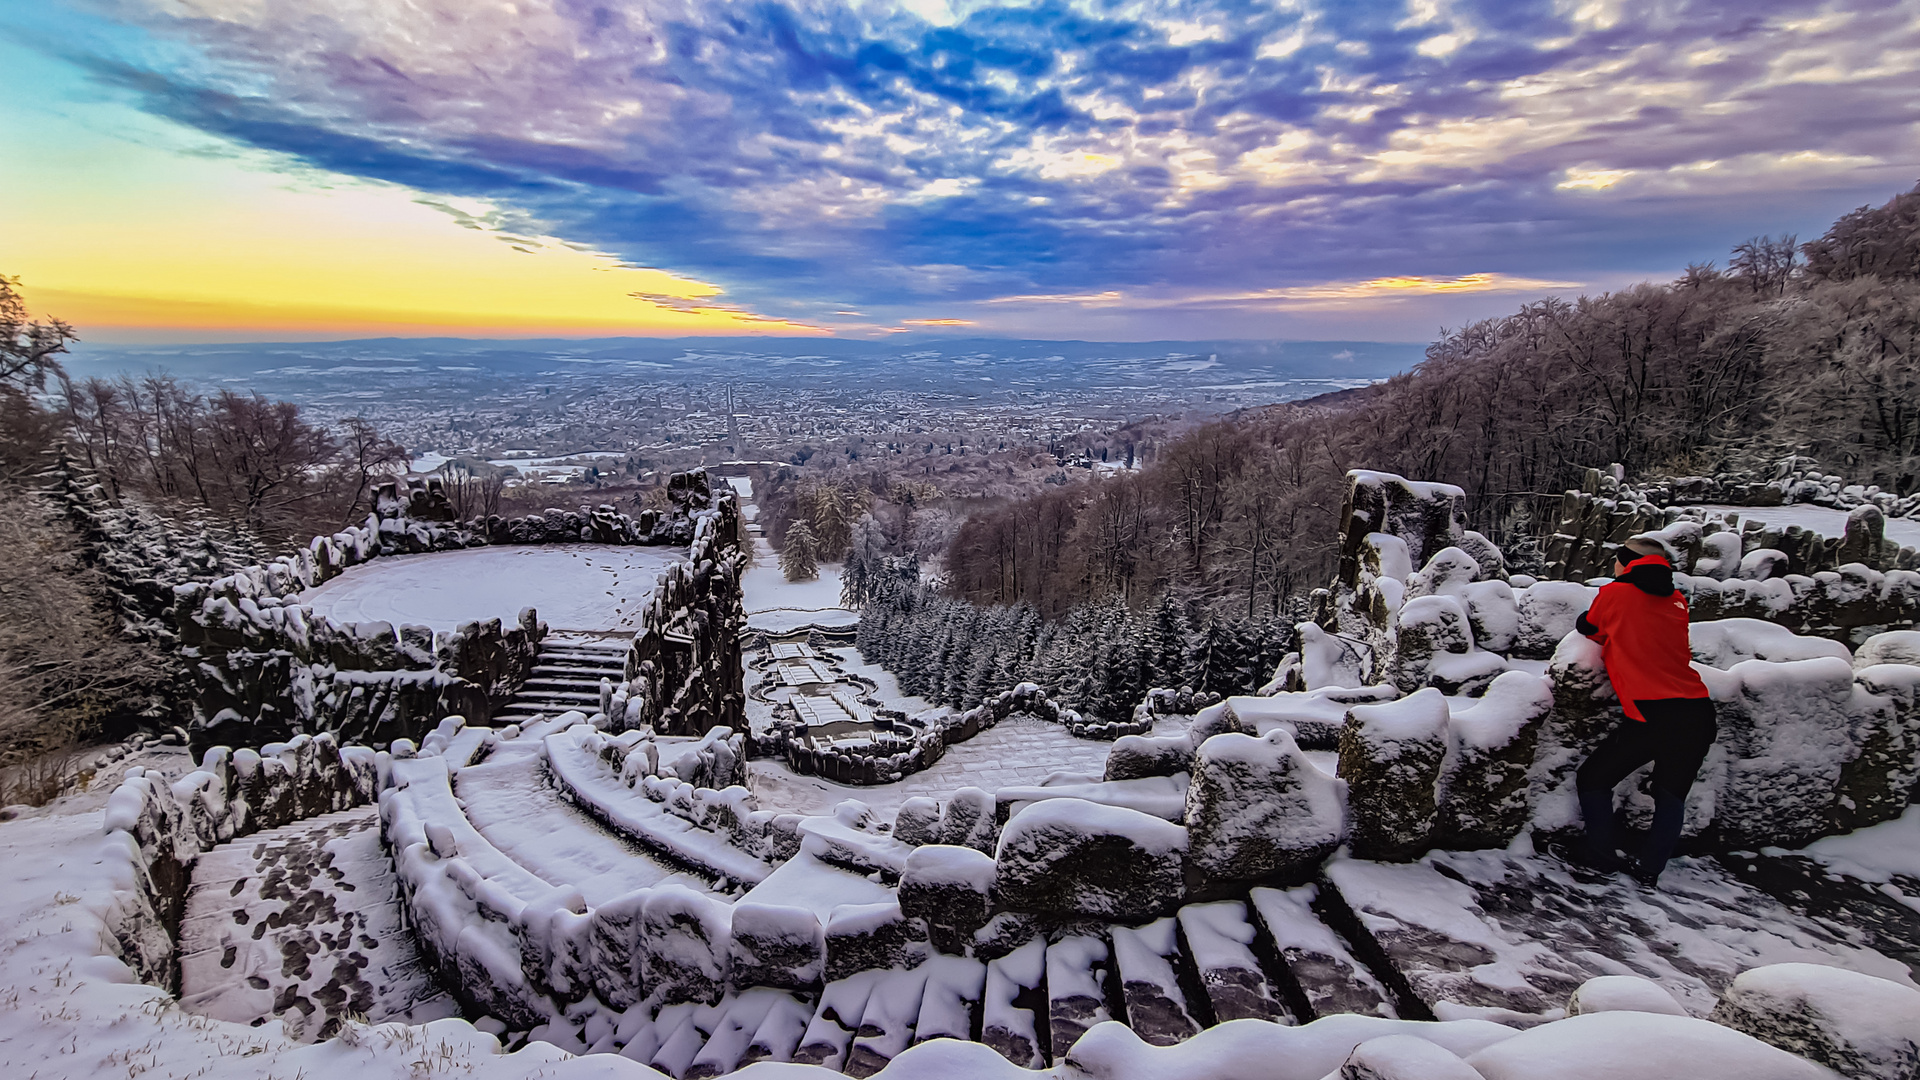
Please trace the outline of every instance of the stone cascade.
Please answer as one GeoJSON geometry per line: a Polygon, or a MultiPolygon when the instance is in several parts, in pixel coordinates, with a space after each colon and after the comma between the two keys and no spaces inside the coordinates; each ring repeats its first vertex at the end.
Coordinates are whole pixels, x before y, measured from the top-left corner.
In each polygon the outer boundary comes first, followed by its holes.
{"type": "MultiPolygon", "coordinates": [[[[1384,744],[1440,742],[1442,753],[1397,754],[1409,776],[1440,777],[1432,803],[1394,806],[1379,820],[1441,831],[1504,828],[1448,810],[1451,787],[1500,787],[1506,747],[1543,704],[1515,689],[1523,673],[1511,673],[1477,706],[1451,718],[1431,710],[1432,692],[1349,704],[1355,768],[1343,786],[1304,756],[1280,721],[1243,700],[1202,709],[1187,736],[1117,740],[1104,781],[911,801],[890,826],[856,802],[815,818],[759,810],[745,787],[741,737],[719,729],[699,738],[605,731],[577,713],[498,730],[442,722],[417,749],[404,740],[388,754],[349,748],[324,767],[326,739],[273,748],[278,769],[215,750],[203,771],[171,786],[134,773],[108,809],[145,903],[122,902],[121,948],[131,957],[165,954],[165,903],[151,882],[183,881],[196,853],[241,830],[354,804],[375,788],[399,894],[422,959],[464,1009],[581,1052],[618,1053],[676,1077],[713,1077],[758,1060],[816,1063],[864,1077],[928,1038],[970,1039],[1025,1067],[1056,1065],[1104,1019],[1120,1020],[1148,1045],[1173,1046],[1229,1020],[1397,1025],[1471,1009],[1521,1027],[1548,1021],[1593,978],[1631,969],[1678,1011],[1703,1016],[1753,962],[1746,948],[1849,966],[1885,981],[1899,970],[1884,933],[1848,939],[1709,862],[1686,871],[1699,896],[1684,889],[1652,910],[1624,879],[1578,880],[1555,862],[1498,851],[1448,853],[1402,864],[1325,857],[1359,835],[1348,822],[1401,778],[1368,773],[1384,744]],[[521,745],[543,757],[547,782],[604,827],[719,884],[718,891],[672,880],[613,897],[535,875],[475,826],[456,790],[459,776],[521,745]],[[1630,934],[1591,933],[1596,907],[1636,927],[1630,934]],[[1185,803],[1157,796],[1183,770],[1185,803]],[[1659,959],[1685,947],[1687,964],[1659,959]]],[[[1865,659],[1899,659],[1906,641],[1880,643],[1865,659]]],[[[531,831],[559,835],[583,823],[556,819],[531,831]]],[[[1743,1013],[1737,1024],[1756,1031],[1766,1022],[1743,1013]]]]}

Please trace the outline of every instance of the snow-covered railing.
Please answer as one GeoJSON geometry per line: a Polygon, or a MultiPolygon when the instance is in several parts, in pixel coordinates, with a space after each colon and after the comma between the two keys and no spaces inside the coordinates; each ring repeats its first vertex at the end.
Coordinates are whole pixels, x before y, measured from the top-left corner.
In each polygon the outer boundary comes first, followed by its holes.
{"type": "Polygon", "coordinates": [[[338,747],[330,735],[300,736],[286,743],[269,744],[257,750],[214,747],[205,752],[201,768],[174,782],[135,766],[109,798],[104,823],[107,856],[125,863],[107,921],[122,958],[145,982],[171,989],[178,988],[177,941],[193,859],[218,844],[305,818],[372,802],[381,782],[387,756],[361,746],[338,747]]]}
{"type": "Polygon", "coordinates": [[[799,816],[756,809],[745,784],[744,737],[718,727],[701,739],[659,740],[639,730],[611,736],[582,723],[545,736],[546,758],[551,777],[573,801],[611,829],[676,863],[700,867],[716,876],[753,886],[800,849],[799,816]]]}

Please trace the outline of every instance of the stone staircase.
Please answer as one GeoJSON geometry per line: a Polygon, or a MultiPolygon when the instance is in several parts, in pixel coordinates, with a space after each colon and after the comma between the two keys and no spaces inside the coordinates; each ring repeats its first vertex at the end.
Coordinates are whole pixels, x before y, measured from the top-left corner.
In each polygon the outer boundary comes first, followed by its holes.
{"type": "Polygon", "coordinates": [[[601,680],[616,686],[624,680],[624,666],[630,640],[624,636],[601,636],[552,633],[542,645],[538,661],[529,679],[510,702],[492,718],[492,725],[524,724],[540,716],[551,717],[571,709],[591,715],[601,709],[601,680]]]}

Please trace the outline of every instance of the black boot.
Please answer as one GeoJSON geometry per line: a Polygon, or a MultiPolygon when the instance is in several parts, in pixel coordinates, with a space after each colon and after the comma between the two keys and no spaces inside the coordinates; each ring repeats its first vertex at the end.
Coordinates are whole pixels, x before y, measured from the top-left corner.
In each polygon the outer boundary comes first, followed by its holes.
{"type": "Polygon", "coordinates": [[[1579,790],[1578,797],[1582,812],[1585,837],[1584,847],[1574,855],[1573,861],[1590,868],[1604,872],[1616,872],[1629,870],[1629,863],[1618,855],[1615,844],[1615,829],[1612,793],[1610,789],[1579,790]]]}
{"type": "Polygon", "coordinates": [[[1655,810],[1644,850],[1633,866],[1632,875],[1644,886],[1653,889],[1677,845],[1684,824],[1685,810],[1685,797],[1656,788],[1654,792],[1655,810]]]}

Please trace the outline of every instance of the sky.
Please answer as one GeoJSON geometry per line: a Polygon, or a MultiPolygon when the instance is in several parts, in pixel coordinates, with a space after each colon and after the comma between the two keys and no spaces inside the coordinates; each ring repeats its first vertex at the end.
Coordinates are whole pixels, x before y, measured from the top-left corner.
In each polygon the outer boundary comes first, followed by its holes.
{"type": "Polygon", "coordinates": [[[1920,0],[1780,3],[1767,0],[1394,0],[1390,2],[831,0],[25,0],[0,4],[0,270],[18,279],[32,309],[72,321],[88,340],[143,342],[434,336],[957,333],[1099,340],[1227,338],[1417,340],[1547,295],[1590,294],[1670,277],[1757,234],[1818,235],[1835,216],[1914,186],[1920,164],[1920,0]]]}

